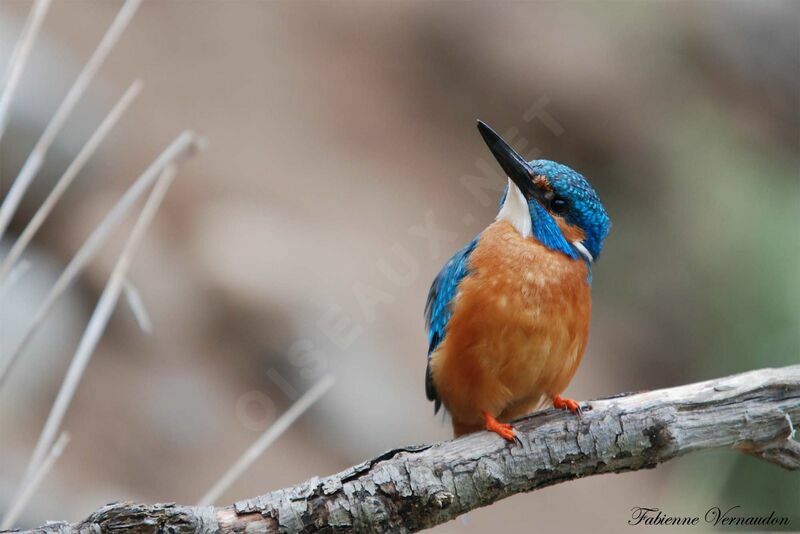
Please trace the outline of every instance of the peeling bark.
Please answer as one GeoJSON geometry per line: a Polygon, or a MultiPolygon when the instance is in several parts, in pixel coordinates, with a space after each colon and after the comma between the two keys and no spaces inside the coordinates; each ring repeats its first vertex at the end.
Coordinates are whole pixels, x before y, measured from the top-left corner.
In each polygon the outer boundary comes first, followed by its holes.
{"type": "Polygon", "coordinates": [[[715,448],[735,448],[788,469],[800,470],[800,443],[794,440],[793,423],[800,422],[800,365],[776,369],[765,369],[695,384],[592,401],[585,405],[582,418],[554,409],[538,412],[514,422],[523,445],[509,444],[494,434],[480,432],[447,442],[392,450],[330,477],[313,478],[301,484],[219,508],[155,504],[116,503],[105,506],[78,524],[52,523],[27,532],[60,533],[125,531],[138,533],[327,532],[415,532],[453,519],[462,514],[509,496],[590,475],[652,468],[660,463],[691,452],[715,448]]]}

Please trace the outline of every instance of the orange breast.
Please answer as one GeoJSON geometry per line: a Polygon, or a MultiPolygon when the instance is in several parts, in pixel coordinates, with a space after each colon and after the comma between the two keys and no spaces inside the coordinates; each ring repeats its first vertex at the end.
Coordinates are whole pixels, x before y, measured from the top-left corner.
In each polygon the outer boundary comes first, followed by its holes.
{"type": "Polygon", "coordinates": [[[583,260],[574,260],[544,247],[532,238],[525,239],[506,221],[497,221],[485,230],[470,258],[469,275],[463,279],[453,303],[453,314],[448,324],[445,338],[431,357],[431,368],[437,391],[456,423],[463,426],[480,425],[483,409],[504,421],[528,412],[564,390],[576,371],[587,342],[591,308],[591,300],[587,266],[583,260]]]}

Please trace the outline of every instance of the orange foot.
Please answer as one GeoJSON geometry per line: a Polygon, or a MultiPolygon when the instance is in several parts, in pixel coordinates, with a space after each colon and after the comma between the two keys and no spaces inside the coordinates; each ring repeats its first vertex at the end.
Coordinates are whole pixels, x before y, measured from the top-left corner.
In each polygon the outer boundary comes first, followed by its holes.
{"type": "Polygon", "coordinates": [[[556,395],[553,399],[553,404],[555,408],[560,409],[567,409],[581,417],[582,411],[580,406],[578,402],[572,399],[567,398],[563,398],[559,395],[556,395]]]}
{"type": "Polygon", "coordinates": [[[486,430],[497,434],[509,442],[518,441],[515,431],[511,424],[499,423],[488,411],[482,411],[484,417],[486,430]]]}

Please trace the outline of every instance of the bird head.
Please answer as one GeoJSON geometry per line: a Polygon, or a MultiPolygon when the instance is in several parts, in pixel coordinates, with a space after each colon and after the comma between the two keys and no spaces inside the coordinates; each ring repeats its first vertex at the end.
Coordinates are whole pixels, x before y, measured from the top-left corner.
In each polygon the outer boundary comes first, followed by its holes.
{"type": "Polygon", "coordinates": [[[564,253],[573,258],[582,257],[592,263],[599,255],[612,224],[596,192],[583,176],[567,166],[548,160],[525,160],[485,123],[478,121],[478,128],[484,140],[509,179],[508,185],[501,200],[501,207],[497,219],[507,220],[525,237],[532,236],[550,248],[564,253]]]}

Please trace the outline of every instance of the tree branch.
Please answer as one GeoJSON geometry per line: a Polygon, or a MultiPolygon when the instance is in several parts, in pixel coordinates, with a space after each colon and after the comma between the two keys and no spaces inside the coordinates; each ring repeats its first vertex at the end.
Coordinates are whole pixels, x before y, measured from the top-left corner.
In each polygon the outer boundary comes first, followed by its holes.
{"type": "Polygon", "coordinates": [[[789,469],[800,470],[800,444],[794,440],[794,424],[800,421],[800,365],[776,369],[764,369],[690,385],[591,401],[580,419],[569,413],[553,410],[541,411],[514,422],[523,445],[507,443],[494,434],[481,432],[447,442],[393,450],[325,479],[316,477],[294,487],[280,490],[224,507],[197,507],[161,504],[114,503],[101,508],[79,524],[52,523],[28,532],[55,533],[100,532],[121,529],[131,532],[266,532],[413,532],[442,523],[469,511],[517,493],[526,492],[589,475],[624,472],[653,467],[662,462],[695,451],[716,448],[734,448],[789,469]]]}

